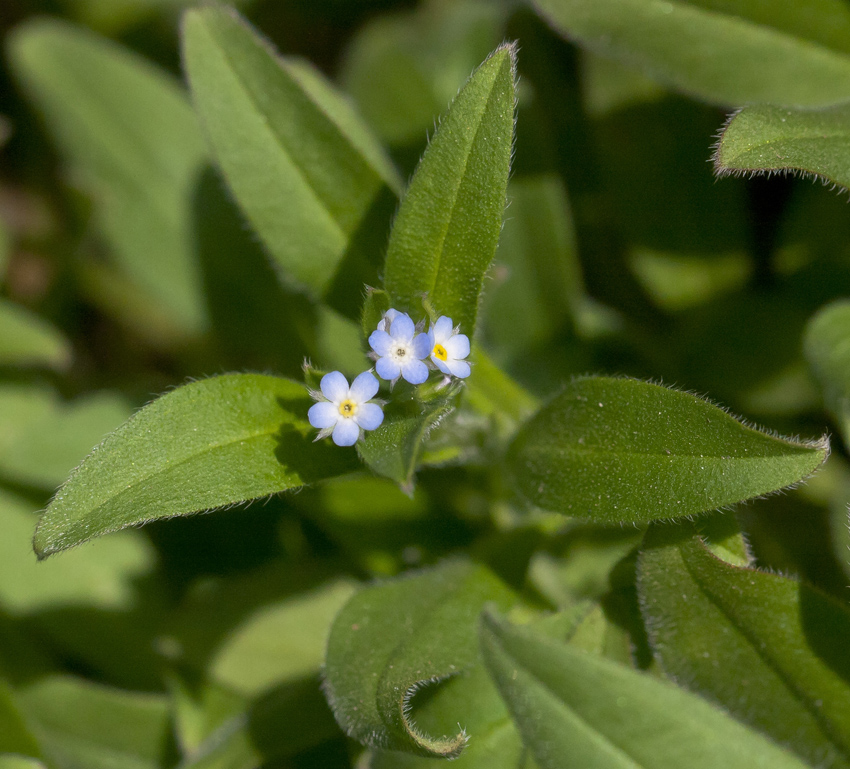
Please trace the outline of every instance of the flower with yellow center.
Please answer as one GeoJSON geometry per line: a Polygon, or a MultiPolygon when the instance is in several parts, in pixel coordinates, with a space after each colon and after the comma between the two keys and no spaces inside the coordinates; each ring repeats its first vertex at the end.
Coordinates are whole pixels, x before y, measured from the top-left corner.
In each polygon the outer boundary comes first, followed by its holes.
{"type": "Polygon", "coordinates": [[[428,333],[431,345],[430,356],[432,362],[444,375],[462,378],[468,377],[470,373],[470,364],[464,359],[469,355],[470,349],[469,337],[459,333],[459,328],[453,328],[451,319],[446,316],[440,316],[428,333]]]}
{"type": "Polygon", "coordinates": [[[320,384],[321,392],[312,394],[319,401],[308,410],[308,418],[312,426],[319,429],[317,440],[331,435],[334,443],[339,446],[352,446],[362,435],[364,430],[374,430],[382,423],[384,415],[380,404],[370,401],[378,392],[380,382],[369,372],[363,372],[355,378],[350,387],[347,380],[341,372],[335,371],[324,376],[320,384]]]}

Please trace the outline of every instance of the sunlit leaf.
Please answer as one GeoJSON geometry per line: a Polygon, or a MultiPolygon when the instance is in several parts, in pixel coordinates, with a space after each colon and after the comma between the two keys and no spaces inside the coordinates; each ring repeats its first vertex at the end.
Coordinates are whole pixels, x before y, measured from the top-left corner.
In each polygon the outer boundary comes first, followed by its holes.
{"type": "Polygon", "coordinates": [[[690,394],[635,380],[589,377],[574,380],[523,426],[512,446],[509,461],[515,485],[524,496],[538,506],[598,522],[644,522],[692,515],[772,492],[800,481],[815,471],[828,455],[828,438],[808,444],[768,434],[745,425],[718,407],[690,394]]]}
{"type": "Polygon", "coordinates": [[[355,469],[359,465],[355,455],[324,442],[313,443],[315,432],[305,418],[312,401],[301,384],[265,375],[235,374],[206,379],[186,385],[154,401],[104,440],[61,488],[42,516],[33,545],[40,557],[71,547],[95,536],[159,518],[183,515],[268,495],[355,469]]]}

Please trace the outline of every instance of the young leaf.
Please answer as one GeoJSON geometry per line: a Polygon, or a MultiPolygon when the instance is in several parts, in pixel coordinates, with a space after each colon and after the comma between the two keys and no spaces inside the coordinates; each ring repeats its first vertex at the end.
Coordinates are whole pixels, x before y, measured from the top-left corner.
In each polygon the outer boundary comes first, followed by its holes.
{"type": "Polygon", "coordinates": [[[361,590],[342,610],[334,622],[328,643],[325,672],[325,690],[338,722],[348,735],[372,747],[404,751],[425,756],[454,757],[462,751],[467,739],[465,732],[434,738],[421,731],[413,721],[410,703],[418,690],[456,675],[473,666],[478,658],[475,636],[475,620],[483,604],[491,601],[504,608],[513,602],[513,593],[487,569],[464,561],[446,562],[436,569],[361,590]]]}
{"type": "Polygon", "coordinates": [[[25,308],[8,301],[0,299],[0,366],[45,366],[58,369],[64,369],[70,364],[71,352],[69,341],[61,333],[41,318],[25,308]]]}
{"type": "Polygon", "coordinates": [[[850,97],[850,9],[840,0],[814,0],[804,6],[794,0],[782,0],[766,5],[756,0],[534,0],[539,10],[561,34],[586,46],[595,52],[640,68],[670,86],[701,99],[723,106],[765,101],[790,106],[827,105],[850,97]]]}
{"type": "Polygon", "coordinates": [[[805,769],[803,762],[694,695],[651,676],[531,632],[511,626],[486,612],[482,619],[480,637],[484,659],[540,769],[562,769],[567,765],[591,769],[716,769],[805,769]]]}
{"type": "Polygon", "coordinates": [[[190,224],[190,193],[205,154],[197,122],[180,87],[170,77],[141,58],[85,30],[54,20],[29,21],[12,33],[9,44],[11,62],[27,93],[41,110],[67,158],[93,196],[95,222],[124,273],[167,314],[186,335],[203,331],[206,322],[197,267],[191,247],[190,224]]]}
{"type": "Polygon", "coordinates": [[[428,147],[403,198],[391,234],[384,271],[384,283],[395,308],[421,317],[424,295],[439,314],[450,316],[466,335],[472,336],[484,276],[493,258],[502,223],[513,138],[515,95],[515,46],[506,44],[495,51],[476,71],[455,98],[428,147]]]}
{"type": "Polygon", "coordinates": [[[689,524],[651,528],[640,558],[638,575],[642,609],[653,647],[665,671],[690,689],[712,699],[741,720],[766,733],[815,765],[850,767],[850,668],[846,653],[846,640],[850,631],[850,612],[837,601],[790,578],[725,563],[710,552],[689,524]]]}
{"type": "Polygon", "coordinates": [[[732,116],[723,131],[714,156],[715,169],[719,176],[787,171],[809,175],[813,174],[830,183],[850,188],[850,105],[844,104],[821,109],[793,109],[769,105],[761,105],[746,107],[732,116]]]}
{"type": "Polygon", "coordinates": [[[314,432],[305,417],[312,402],[302,385],[288,380],[264,375],[234,374],[207,379],[181,387],[148,405],[112,434],[79,466],[48,506],[38,526],[33,546],[41,558],[106,533],[159,518],[184,515],[264,496],[356,469],[359,465],[353,452],[342,451],[326,442],[313,443],[314,432]]]}
{"type": "Polygon", "coordinates": [[[845,442],[850,441],[850,345],[850,300],[838,300],[823,308],[809,321],[804,338],[804,352],[813,371],[822,386],[826,403],[840,424],[845,442]]]}
{"type": "Polygon", "coordinates": [[[281,58],[234,12],[211,7],[187,11],[183,26],[183,59],[196,107],[218,163],[239,204],[286,277],[316,298],[332,290],[335,273],[343,269],[349,292],[359,302],[363,282],[375,282],[377,269],[364,267],[362,261],[369,263],[369,252],[379,253],[386,231],[369,223],[373,208],[385,206],[389,199],[391,215],[393,196],[386,188],[397,192],[400,186],[390,163],[349,105],[309,66],[281,58]],[[360,230],[365,225],[379,240],[364,247],[360,230]],[[359,248],[365,253],[349,253],[359,248]]]}
{"type": "Polygon", "coordinates": [[[807,444],[771,435],[746,426],[721,409],[691,394],[635,380],[589,377],[576,379],[523,426],[511,447],[508,460],[516,488],[531,502],[547,509],[603,523],[622,522],[637,523],[688,516],[752,498],[792,485],[812,474],[829,455],[828,437],[807,444]]]}

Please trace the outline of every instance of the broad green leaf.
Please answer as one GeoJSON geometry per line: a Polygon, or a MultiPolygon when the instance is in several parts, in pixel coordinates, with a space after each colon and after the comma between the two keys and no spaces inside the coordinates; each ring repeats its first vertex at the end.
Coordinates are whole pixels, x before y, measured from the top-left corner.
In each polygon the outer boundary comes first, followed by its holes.
{"type": "Polygon", "coordinates": [[[111,254],[127,278],[180,328],[184,335],[202,332],[206,324],[197,265],[191,247],[190,220],[190,194],[204,158],[203,140],[184,93],[171,77],[143,59],[83,29],[59,21],[46,19],[28,22],[13,32],[8,44],[12,65],[26,92],[45,117],[68,162],[94,200],[94,224],[111,249],[111,254]]]}
{"type": "Polygon", "coordinates": [[[653,648],[666,672],[685,686],[713,700],[742,721],[770,735],[814,765],[847,767],[850,754],[850,669],[846,653],[846,640],[850,631],[850,613],[844,605],[810,587],[786,577],[726,563],[709,552],[690,525],[651,528],[640,560],[639,581],[641,604],[653,648]]]}
{"type": "Polygon", "coordinates": [[[840,0],[814,0],[806,4],[785,0],[766,5],[756,0],[534,0],[538,9],[563,36],[578,42],[594,52],[636,66],[667,85],[708,102],[726,106],[763,101],[792,106],[827,105],[850,97],[850,9],[840,0]]]}
{"type": "Polygon", "coordinates": [[[123,398],[110,392],[91,393],[64,404],[53,391],[46,389],[9,384],[0,386],[0,474],[11,480],[51,491],[58,487],[104,436],[128,418],[130,410],[123,398]]]}
{"type": "Polygon", "coordinates": [[[505,608],[513,602],[513,593],[485,567],[462,561],[450,561],[437,568],[360,590],[339,613],[330,632],[325,669],[325,690],[338,722],[348,735],[372,747],[404,751],[420,755],[450,757],[459,755],[468,739],[464,732],[430,737],[416,725],[416,692],[472,668],[479,659],[475,639],[475,621],[482,606],[489,601],[505,608]]]}
{"type": "Polygon", "coordinates": [[[415,320],[422,316],[423,295],[439,314],[449,316],[468,335],[472,336],[483,280],[495,253],[502,222],[513,137],[515,94],[515,46],[507,45],[498,48],[473,74],[451,104],[428,147],[403,198],[392,229],[384,271],[384,285],[397,309],[411,313],[415,320]]]}
{"type": "Polygon", "coordinates": [[[55,676],[42,679],[20,691],[19,702],[51,765],[74,769],[159,769],[169,757],[170,709],[166,698],[160,695],[135,693],[109,688],[71,677],[55,676]]]}
{"type": "Polygon", "coordinates": [[[70,344],[62,334],[47,322],[25,308],[4,300],[0,300],[0,365],[29,366],[45,366],[60,369],[66,368],[70,363],[71,353],[70,344]]]}
{"type": "Polygon", "coordinates": [[[394,172],[373,137],[348,105],[317,72],[302,63],[280,58],[235,12],[212,7],[188,11],[183,24],[184,61],[196,108],[217,161],[237,201],[286,278],[315,297],[335,293],[333,283],[338,272],[349,297],[359,302],[363,282],[374,282],[377,273],[370,250],[378,252],[386,232],[371,221],[378,209],[391,215],[394,197],[387,189],[400,189],[394,172]],[[378,238],[366,247],[362,239],[378,238]]]}
{"type": "Polygon", "coordinates": [[[839,422],[845,443],[850,439],[850,300],[838,300],[820,310],[808,323],[804,340],[804,352],[813,372],[821,384],[827,406],[839,422]]]}
{"type": "Polygon", "coordinates": [[[540,769],[563,769],[568,766],[596,769],[679,769],[685,766],[695,769],[803,769],[805,765],[793,756],[696,696],[643,673],[526,630],[520,629],[485,614],[482,620],[480,638],[485,661],[540,769]]]}
{"type": "Polygon", "coordinates": [[[453,411],[455,398],[462,385],[454,384],[431,400],[423,402],[416,398],[403,402],[387,405],[384,422],[376,430],[366,433],[365,439],[357,444],[358,454],[374,472],[394,480],[407,490],[412,490],[418,461],[425,441],[432,430],[453,411]]]}
{"type": "MultiPolygon", "coordinates": [[[[23,761],[23,756],[41,758],[41,751],[35,737],[32,733],[18,705],[13,691],[4,680],[0,678],[0,754],[18,754],[23,761]]],[[[4,767],[4,755],[0,755],[0,769],[4,767]]]]}
{"type": "Polygon", "coordinates": [[[756,174],[784,171],[806,175],[814,175],[831,184],[850,188],[850,105],[843,104],[822,109],[794,109],[769,105],[760,105],[747,107],[733,115],[722,132],[714,157],[715,168],[718,175],[756,174]]]}
{"type": "Polygon", "coordinates": [[[38,526],[33,546],[41,558],[106,533],[159,518],[183,515],[262,497],[358,468],[356,456],[324,442],[313,443],[314,431],[305,417],[312,402],[301,384],[265,375],[232,374],[190,383],[156,400],[107,437],[68,480],[48,506],[38,526]]]}
{"type": "Polygon", "coordinates": [[[512,445],[508,460],[515,487],[531,502],[544,508],[603,523],[628,522],[636,523],[694,515],[775,491],[803,480],[821,465],[829,453],[828,437],[806,443],[772,435],[744,425],[722,409],[690,394],[635,380],[588,377],[574,380],[523,426],[512,445]]]}

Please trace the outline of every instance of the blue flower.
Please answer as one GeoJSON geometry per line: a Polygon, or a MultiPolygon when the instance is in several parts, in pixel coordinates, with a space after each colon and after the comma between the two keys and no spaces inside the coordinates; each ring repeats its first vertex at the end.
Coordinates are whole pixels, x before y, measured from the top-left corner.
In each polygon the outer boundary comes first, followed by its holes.
{"type": "Polygon", "coordinates": [[[370,401],[378,392],[380,382],[369,372],[363,372],[354,379],[350,388],[347,379],[338,370],[325,375],[320,382],[321,393],[313,393],[313,397],[319,401],[308,410],[308,418],[311,425],[320,430],[316,440],[332,435],[332,441],[339,446],[352,446],[361,437],[364,430],[374,430],[382,423],[384,415],[381,405],[370,401]]]}
{"type": "Polygon", "coordinates": [[[376,370],[380,377],[394,383],[400,376],[413,385],[424,383],[428,376],[428,367],[422,360],[427,358],[431,350],[429,334],[418,333],[412,319],[406,314],[390,309],[385,315],[374,332],[369,336],[369,343],[377,357],[376,370]]]}
{"type": "Polygon", "coordinates": [[[446,316],[440,316],[429,332],[430,350],[430,359],[443,374],[464,378],[470,375],[470,364],[464,359],[470,354],[470,344],[469,339],[466,335],[458,333],[459,329],[452,327],[452,320],[446,316]]]}

